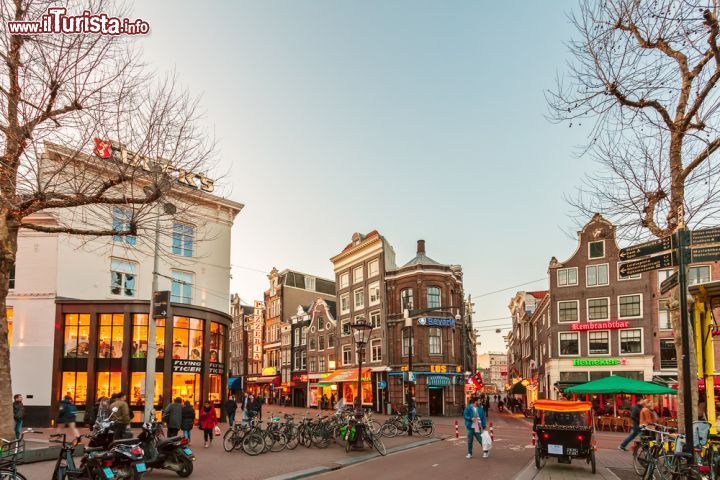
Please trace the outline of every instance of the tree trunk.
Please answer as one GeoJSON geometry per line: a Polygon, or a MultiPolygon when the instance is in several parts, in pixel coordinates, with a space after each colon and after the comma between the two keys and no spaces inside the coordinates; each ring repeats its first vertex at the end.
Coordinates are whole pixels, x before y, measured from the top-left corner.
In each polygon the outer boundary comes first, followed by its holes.
{"type": "Polygon", "coordinates": [[[0,404],[5,406],[0,408],[0,438],[14,439],[14,421],[11,414],[12,408],[12,398],[13,394],[11,382],[10,353],[8,340],[8,324],[6,312],[6,299],[9,289],[9,279],[15,260],[17,245],[18,222],[12,218],[7,210],[0,208],[0,365],[4,366],[0,370],[0,404]]]}
{"type": "MultiPolygon", "coordinates": [[[[678,425],[680,433],[684,433],[685,428],[684,402],[684,374],[682,362],[681,314],[679,307],[672,311],[672,324],[674,335],[674,339],[678,362],[678,425]]],[[[689,332],[690,336],[689,341],[690,375],[692,414],[694,420],[698,419],[698,399],[697,358],[695,350],[694,332],[691,323],[689,327],[689,332]]],[[[677,287],[674,295],[687,294],[687,292],[680,292],[677,287]]]]}

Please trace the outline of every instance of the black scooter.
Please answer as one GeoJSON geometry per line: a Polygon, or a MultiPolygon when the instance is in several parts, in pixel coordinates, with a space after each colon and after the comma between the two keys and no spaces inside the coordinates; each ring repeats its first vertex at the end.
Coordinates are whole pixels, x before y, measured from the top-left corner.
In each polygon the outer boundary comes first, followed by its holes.
{"type": "Polygon", "coordinates": [[[147,469],[144,457],[144,452],[140,445],[141,441],[139,438],[126,438],[115,440],[115,428],[119,428],[111,417],[117,412],[117,408],[113,408],[109,416],[105,418],[99,417],[95,422],[88,446],[84,451],[90,455],[102,455],[104,460],[111,464],[112,476],[108,477],[123,480],[139,480],[147,469]]]}
{"type": "Polygon", "coordinates": [[[174,472],[181,477],[187,477],[191,475],[193,471],[193,464],[195,457],[192,451],[188,446],[187,438],[183,436],[176,436],[165,439],[162,425],[153,418],[149,422],[145,422],[142,427],[142,431],[138,437],[142,443],[141,444],[146,456],[145,461],[148,468],[166,469],[174,472]]]}

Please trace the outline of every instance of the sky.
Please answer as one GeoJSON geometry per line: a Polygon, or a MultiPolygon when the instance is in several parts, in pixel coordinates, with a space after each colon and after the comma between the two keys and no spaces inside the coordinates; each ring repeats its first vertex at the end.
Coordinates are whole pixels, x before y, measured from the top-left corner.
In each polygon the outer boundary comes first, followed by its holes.
{"type": "Polygon", "coordinates": [[[576,247],[575,228],[565,196],[574,194],[584,173],[593,170],[592,160],[575,155],[587,132],[548,122],[545,91],[554,87],[569,58],[566,44],[575,33],[567,17],[578,1],[534,2],[362,0],[268,0],[213,2],[158,0],[135,3],[132,14],[151,23],[151,34],[138,40],[148,66],[160,74],[173,71],[192,95],[200,97],[208,128],[217,137],[222,190],[228,197],[246,205],[233,226],[231,291],[250,304],[268,287],[266,274],[272,267],[293,269],[333,279],[331,257],[341,251],[355,232],[379,231],[394,247],[399,265],[414,257],[417,239],[425,239],[428,256],[442,263],[463,265],[465,294],[474,296],[476,328],[480,329],[480,351],[505,351],[504,340],[494,329],[511,325],[507,305],[517,290],[544,290],[550,257],[568,258],[576,247]]]}

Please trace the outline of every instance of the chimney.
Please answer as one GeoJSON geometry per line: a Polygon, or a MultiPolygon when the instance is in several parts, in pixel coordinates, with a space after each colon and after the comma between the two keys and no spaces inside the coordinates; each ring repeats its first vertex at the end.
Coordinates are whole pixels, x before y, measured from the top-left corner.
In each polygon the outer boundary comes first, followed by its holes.
{"type": "Polygon", "coordinates": [[[418,240],[417,243],[417,254],[425,254],[425,240],[418,240]]]}

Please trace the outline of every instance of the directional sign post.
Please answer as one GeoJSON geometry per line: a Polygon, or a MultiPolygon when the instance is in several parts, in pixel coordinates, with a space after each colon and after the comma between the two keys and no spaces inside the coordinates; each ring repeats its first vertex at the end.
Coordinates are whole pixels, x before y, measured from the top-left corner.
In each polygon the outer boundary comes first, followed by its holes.
{"type": "Polygon", "coordinates": [[[720,260],[720,245],[708,245],[710,246],[695,247],[691,248],[691,263],[700,262],[707,262],[716,261],[720,260]]]}
{"type": "Polygon", "coordinates": [[[673,236],[667,236],[655,240],[622,249],[619,252],[619,257],[622,262],[626,261],[659,253],[665,251],[670,250],[674,247],[673,236]]]}
{"type": "Polygon", "coordinates": [[[675,256],[672,251],[661,254],[650,257],[645,257],[624,263],[619,266],[619,272],[621,277],[627,277],[654,270],[676,266],[675,256]]]}
{"type": "Polygon", "coordinates": [[[660,294],[665,294],[666,293],[679,284],[678,272],[675,272],[667,278],[661,282],[660,287],[660,294]]]}
{"type": "Polygon", "coordinates": [[[691,246],[699,245],[703,244],[720,243],[720,227],[714,227],[710,228],[697,230],[691,232],[691,246]]]}

